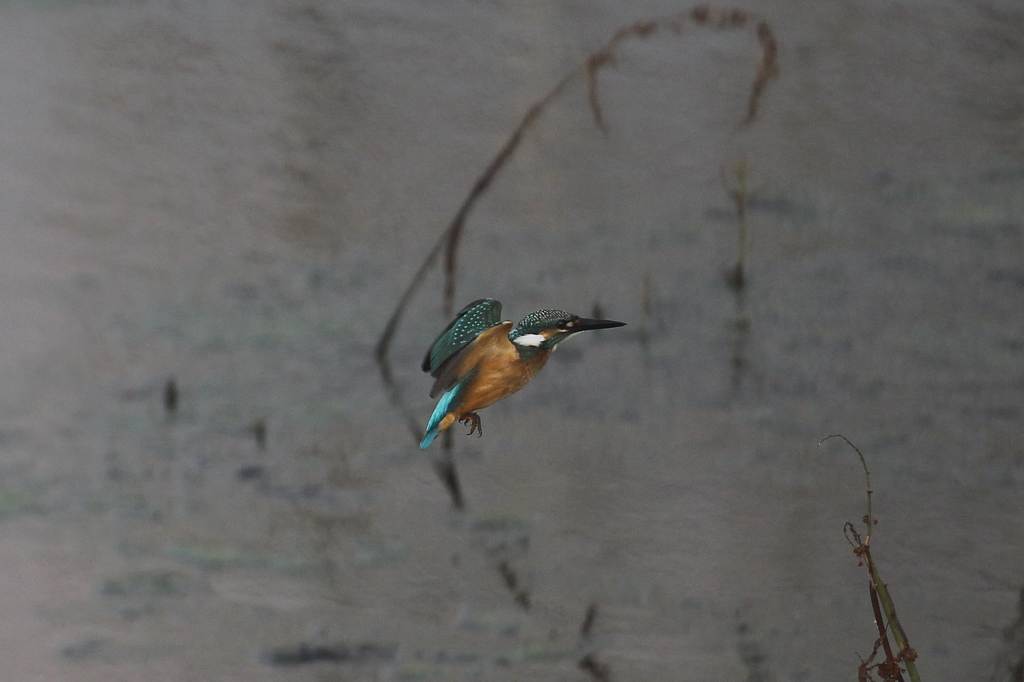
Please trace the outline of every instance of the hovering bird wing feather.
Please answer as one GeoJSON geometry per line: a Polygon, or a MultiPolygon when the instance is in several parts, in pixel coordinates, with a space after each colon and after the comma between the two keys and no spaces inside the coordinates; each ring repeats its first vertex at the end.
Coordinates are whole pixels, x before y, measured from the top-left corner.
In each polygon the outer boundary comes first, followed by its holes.
{"type": "Polygon", "coordinates": [[[499,323],[501,314],[501,302],[485,298],[474,301],[463,308],[455,318],[435,340],[425,355],[421,368],[437,378],[443,365],[487,329],[499,323]]]}
{"type": "Polygon", "coordinates": [[[478,368],[486,353],[494,348],[488,348],[488,341],[494,337],[505,338],[512,327],[512,322],[506,321],[493,326],[479,334],[476,338],[445,361],[434,372],[436,379],[430,391],[430,397],[435,397],[443,391],[468,378],[478,368]]]}
{"type": "Polygon", "coordinates": [[[457,404],[460,394],[472,378],[473,372],[444,392],[438,401],[428,421],[423,438],[419,444],[422,449],[427,449],[439,433],[438,429],[441,422],[444,418],[457,404]]]}

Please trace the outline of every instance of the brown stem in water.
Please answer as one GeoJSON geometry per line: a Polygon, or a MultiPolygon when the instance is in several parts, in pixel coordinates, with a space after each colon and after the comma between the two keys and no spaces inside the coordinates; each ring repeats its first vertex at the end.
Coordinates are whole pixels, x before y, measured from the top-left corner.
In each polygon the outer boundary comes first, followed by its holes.
{"type": "MultiPolygon", "coordinates": [[[[402,294],[377,343],[376,356],[379,363],[386,363],[389,347],[403,313],[442,250],[445,250],[445,269],[444,301],[446,314],[451,315],[458,246],[469,214],[517,149],[524,136],[540,117],[549,104],[577,79],[585,78],[588,88],[588,99],[596,125],[603,130],[607,129],[597,89],[597,75],[601,69],[614,62],[615,53],[621,43],[631,38],[651,36],[660,28],[666,28],[678,35],[687,21],[695,25],[721,29],[741,28],[750,24],[754,19],[747,11],[735,9],[717,9],[702,5],[688,11],[662,18],[636,22],[619,29],[603,47],[590,54],[580,65],[561,78],[549,91],[529,108],[490,162],[476,180],[451,221],[429,252],[402,294]]],[[[763,93],[769,81],[778,75],[777,42],[769,25],[763,21],[756,23],[756,34],[762,53],[748,99],[746,116],[740,125],[748,125],[755,120],[763,93]]]]}
{"type": "MultiPolygon", "coordinates": [[[[609,666],[599,659],[595,651],[591,650],[585,652],[577,662],[577,667],[588,675],[596,682],[611,682],[611,672],[609,666]]],[[[580,645],[589,647],[589,643],[598,615],[598,607],[595,602],[588,605],[580,629],[580,645]]]]}

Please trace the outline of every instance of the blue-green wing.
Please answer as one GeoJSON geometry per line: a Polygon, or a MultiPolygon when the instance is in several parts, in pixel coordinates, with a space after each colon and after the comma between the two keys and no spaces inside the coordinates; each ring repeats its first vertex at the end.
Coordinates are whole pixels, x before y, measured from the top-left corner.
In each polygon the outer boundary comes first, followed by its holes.
{"type": "Polygon", "coordinates": [[[455,318],[437,338],[428,350],[421,366],[424,372],[428,372],[433,376],[437,376],[443,364],[487,329],[501,322],[501,304],[498,300],[484,298],[472,302],[462,309],[455,318]]]}

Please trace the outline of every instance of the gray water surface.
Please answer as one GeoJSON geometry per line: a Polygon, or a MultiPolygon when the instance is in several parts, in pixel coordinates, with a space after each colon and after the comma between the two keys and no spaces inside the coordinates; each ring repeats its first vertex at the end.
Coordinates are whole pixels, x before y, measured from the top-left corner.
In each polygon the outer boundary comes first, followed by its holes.
{"type": "MultiPolygon", "coordinates": [[[[621,680],[850,680],[876,637],[863,573],[842,536],[842,524],[864,514],[862,473],[851,451],[819,437],[841,431],[863,448],[872,469],[878,527],[872,546],[928,681],[1004,680],[1024,656],[1024,451],[1021,440],[1024,399],[1024,14],[1016,2],[758,3],[780,40],[780,78],[770,85],[755,125],[738,129],[759,52],[751,34],[692,30],[627,44],[600,82],[609,135],[595,129],[579,86],[552,105],[470,218],[461,252],[456,304],[486,295],[502,299],[509,319],[548,305],[631,322],[572,341],[527,389],[482,413],[486,437],[453,439],[468,510],[457,513],[381,384],[372,350],[398,296],[477,176],[528,106],[623,23],[686,8],[667,2],[89,2],[7,3],[0,11],[0,558],[0,645],[6,680],[584,680],[587,654],[621,680]],[[722,276],[735,258],[736,220],[720,174],[743,159],[749,164],[750,283],[739,302],[722,276]],[[163,409],[163,387],[172,376],[180,394],[175,415],[163,409]],[[589,605],[598,607],[589,638],[578,634],[589,605]]],[[[396,380],[419,418],[430,414],[429,380],[417,370],[424,347],[444,324],[436,272],[411,307],[391,347],[396,380]]]]}

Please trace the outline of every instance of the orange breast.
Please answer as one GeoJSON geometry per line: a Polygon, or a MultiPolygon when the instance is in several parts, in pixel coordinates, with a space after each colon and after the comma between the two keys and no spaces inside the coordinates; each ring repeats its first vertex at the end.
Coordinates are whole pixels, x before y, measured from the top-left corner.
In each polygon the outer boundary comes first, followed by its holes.
{"type": "Polygon", "coordinates": [[[539,350],[527,358],[521,357],[516,347],[507,337],[509,324],[502,324],[489,329],[480,336],[474,344],[473,352],[469,353],[461,364],[460,370],[474,371],[474,378],[466,388],[454,412],[459,416],[482,409],[519,390],[529,382],[548,360],[551,351],[539,350]]]}

